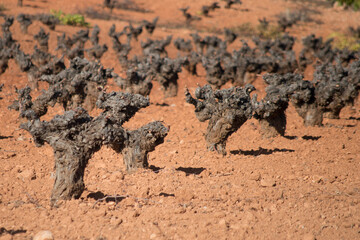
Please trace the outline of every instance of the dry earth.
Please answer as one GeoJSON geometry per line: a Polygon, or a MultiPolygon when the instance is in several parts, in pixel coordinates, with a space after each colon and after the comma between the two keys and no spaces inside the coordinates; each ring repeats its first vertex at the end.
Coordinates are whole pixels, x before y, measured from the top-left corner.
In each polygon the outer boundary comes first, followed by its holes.
{"type": "MultiPolygon", "coordinates": [[[[25,87],[28,78],[11,59],[9,68],[0,78],[0,84],[4,83],[0,106],[0,239],[30,239],[41,230],[50,230],[56,239],[360,239],[360,102],[343,110],[339,120],[325,120],[324,127],[305,127],[292,106],[287,111],[288,123],[285,138],[263,139],[259,131],[258,122],[252,119],[230,137],[227,147],[229,154],[224,157],[206,150],[204,135],[207,123],[200,123],[195,117],[193,106],[185,103],[183,92],[186,84],[193,93],[197,83],[205,84],[205,73],[201,66],[199,77],[193,77],[186,72],[180,74],[178,97],[165,99],[156,82],[150,96],[151,106],[142,110],[125,125],[132,130],[153,120],[161,120],[171,127],[165,142],[150,154],[151,169],[140,170],[132,174],[126,173],[121,157],[110,149],[104,147],[89,161],[85,177],[86,190],[80,199],[60,202],[51,208],[49,200],[53,183],[54,167],[53,152],[49,145],[37,149],[29,134],[19,128],[18,113],[6,108],[16,97],[14,87],[25,87]],[[119,196],[98,201],[106,195],[119,196]]],[[[203,36],[225,27],[235,27],[248,22],[255,25],[262,16],[275,22],[275,15],[284,11],[305,7],[316,12],[310,16],[317,21],[296,25],[288,30],[297,37],[297,50],[300,46],[301,38],[311,33],[325,37],[334,32],[345,32],[349,26],[359,26],[360,13],[331,7],[324,1],[245,0],[231,9],[220,9],[187,28],[178,8],[189,6],[191,14],[197,14],[202,5],[211,1],[136,0],[137,5],[152,12],[144,13],[114,9],[112,14],[119,19],[107,21],[86,18],[92,25],[97,24],[101,27],[100,42],[112,46],[107,32],[113,22],[120,30],[130,20],[138,21],[159,16],[159,26],[152,37],[160,39],[170,34],[186,38],[197,29],[203,36]]],[[[102,11],[109,12],[101,7],[102,1],[88,0],[69,1],[41,0],[24,1],[24,7],[16,7],[16,1],[2,0],[2,4],[7,8],[5,14],[16,15],[20,13],[48,13],[52,8],[69,13],[79,13],[89,7],[102,11]]],[[[16,21],[10,30],[25,52],[30,54],[35,43],[33,37],[43,25],[37,21],[31,25],[27,35],[22,34],[16,21]]],[[[77,32],[80,27],[58,26],[55,31],[50,31],[50,49],[55,50],[56,37],[64,32],[70,34],[77,32]]],[[[111,47],[101,60],[106,67],[113,67],[118,74],[122,72],[111,47]]],[[[254,83],[261,95],[264,91],[264,85],[260,75],[254,83]]],[[[46,118],[62,113],[62,109],[54,107],[46,118]]],[[[176,56],[177,52],[172,45],[169,49],[170,56],[176,56]]],[[[109,90],[120,90],[111,80],[109,90]]],[[[240,46],[238,39],[229,49],[240,46]]],[[[313,75],[310,69],[306,74],[307,80],[313,75]]],[[[143,40],[150,36],[146,33],[139,37],[143,40]]],[[[139,47],[135,47],[134,53],[139,53],[139,47]]]]}

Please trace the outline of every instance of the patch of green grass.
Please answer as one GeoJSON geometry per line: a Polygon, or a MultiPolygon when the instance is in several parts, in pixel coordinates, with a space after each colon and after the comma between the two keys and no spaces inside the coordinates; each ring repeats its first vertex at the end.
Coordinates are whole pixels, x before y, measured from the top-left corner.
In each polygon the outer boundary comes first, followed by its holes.
{"type": "Polygon", "coordinates": [[[0,4],[0,12],[4,11],[8,10],[7,9],[4,4],[0,4]]]}
{"type": "Polygon", "coordinates": [[[271,39],[275,39],[281,37],[283,33],[279,27],[275,25],[269,25],[265,26],[261,24],[258,25],[254,27],[251,23],[247,22],[240,25],[230,28],[231,30],[240,36],[246,37],[259,36],[260,38],[271,39]]]}
{"type": "Polygon", "coordinates": [[[276,39],[282,36],[283,32],[282,32],[280,27],[276,25],[269,25],[265,27],[260,24],[257,27],[257,33],[261,38],[270,39],[276,39]]]}
{"type": "Polygon", "coordinates": [[[86,27],[90,27],[90,23],[86,22],[84,16],[80,14],[66,14],[60,10],[56,11],[57,10],[51,10],[51,14],[53,14],[60,22],[61,23],[65,25],[78,26],[86,27]]]}
{"type": "Polygon", "coordinates": [[[337,2],[342,6],[345,6],[353,8],[355,10],[359,10],[360,8],[360,0],[329,0],[334,3],[337,2]]]}
{"type": "Polygon", "coordinates": [[[250,24],[252,23],[247,22],[245,23],[244,23],[234,27],[231,27],[230,30],[237,34],[241,37],[248,37],[256,35],[256,29],[250,24]]]}
{"type": "Polygon", "coordinates": [[[360,39],[355,37],[346,35],[341,33],[335,32],[331,34],[330,34],[328,38],[332,38],[334,39],[333,44],[334,47],[340,49],[344,49],[346,48],[350,50],[356,51],[360,50],[360,39]]]}

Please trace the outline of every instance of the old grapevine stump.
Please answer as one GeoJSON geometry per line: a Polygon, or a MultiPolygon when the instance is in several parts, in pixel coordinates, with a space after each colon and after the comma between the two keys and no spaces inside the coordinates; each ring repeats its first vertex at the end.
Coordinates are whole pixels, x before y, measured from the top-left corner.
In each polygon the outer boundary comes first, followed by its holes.
{"type": "Polygon", "coordinates": [[[148,99],[140,95],[113,92],[111,93],[102,93],[97,102],[98,107],[104,111],[96,118],[91,117],[84,109],[80,108],[73,110],[67,111],[62,115],[57,115],[49,122],[38,119],[29,121],[21,126],[25,130],[29,131],[34,138],[35,143],[40,146],[47,142],[54,150],[56,176],[54,185],[51,196],[51,202],[61,199],[79,198],[84,189],[84,180],[83,182],[84,171],[89,159],[104,145],[108,145],[113,148],[116,152],[122,153],[126,167],[128,171],[135,171],[138,167],[148,167],[148,153],[154,150],[156,146],[162,143],[167,134],[168,130],[161,122],[156,121],[148,124],[136,130],[130,131],[123,128],[122,124],[130,119],[141,108],[147,107],[150,104],[148,99]]]}
{"type": "Polygon", "coordinates": [[[224,155],[226,154],[226,142],[229,136],[240,128],[248,119],[252,117],[252,106],[250,97],[250,93],[255,89],[252,85],[248,85],[243,88],[240,87],[221,90],[213,90],[210,85],[206,85],[203,87],[198,87],[195,92],[195,98],[192,97],[188,90],[186,90],[185,94],[187,102],[195,106],[195,114],[199,121],[203,122],[209,120],[209,122],[205,136],[209,151],[216,151],[224,155]]]}
{"type": "Polygon", "coordinates": [[[252,103],[254,112],[253,114],[254,118],[259,120],[260,125],[263,136],[269,138],[279,136],[284,136],[286,128],[286,116],[285,112],[289,104],[288,105],[289,100],[287,96],[287,91],[283,91],[278,86],[271,85],[266,88],[267,95],[259,102],[257,102],[255,93],[252,103]]]}

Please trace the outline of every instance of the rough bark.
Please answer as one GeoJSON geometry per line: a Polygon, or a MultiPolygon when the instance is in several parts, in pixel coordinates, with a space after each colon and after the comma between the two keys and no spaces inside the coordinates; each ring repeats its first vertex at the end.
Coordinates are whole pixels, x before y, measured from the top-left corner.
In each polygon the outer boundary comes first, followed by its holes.
{"type": "Polygon", "coordinates": [[[102,93],[97,102],[98,107],[104,110],[97,118],[91,117],[84,109],[80,108],[65,112],[64,115],[57,115],[50,122],[34,119],[20,126],[31,133],[37,146],[47,143],[52,147],[54,151],[56,176],[54,185],[51,196],[51,201],[55,202],[60,199],[67,200],[73,198],[79,198],[84,189],[84,171],[89,160],[103,145],[109,145],[117,152],[123,155],[125,165],[128,171],[132,172],[139,168],[148,167],[148,153],[154,150],[156,146],[162,143],[168,132],[168,128],[164,126],[161,122],[152,122],[136,130],[130,131],[125,129],[120,125],[129,120],[139,109],[149,105],[149,100],[140,95],[113,92],[111,93],[102,93]]]}
{"type": "Polygon", "coordinates": [[[323,112],[317,107],[315,103],[312,104],[296,105],[295,104],[295,108],[299,115],[303,118],[305,127],[306,126],[322,126],[323,116],[323,112]]]}
{"type": "Polygon", "coordinates": [[[285,112],[288,106],[289,100],[287,96],[287,89],[286,87],[282,89],[279,86],[269,85],[266,89],[267,95],[259,102],[257,102],[255,94],[252,102],[254,112],[253,117],[259,120],[261,127],[262,132],[264,137],[268,137],[284,136],[286,128],[286,116],[285,112]]]}
{"type": "Polygon", "coordinates": [[[27,34],[28,27],[32,24],[31,16],[26,14],[21,14],[23,13],[19,14],[16,18],[16,19],[20,24],[20,28],[22,32],[23,33],[27,34]]]}
{"type": "Polygon", "coordinates": [[[138,64],[138,65],[135,69],[131,68],[129,68],[126,72],[126,78],[123,78],[119,76],[115,77],[115,81],[119,87],[127,92],[135,94],[140,94],[144,96],[145,96],[149,95],[152,88],[151,78],[148,74],[148,69],[140,67],[145,65],[143,64],[138,64]]]}
{"type": "Polygon", "coordinates": [[[34,39],[38,42],[41,50],[45,52],[48,52],[48,47],[49,33],[45,33],[44,29],[42,28],[40,28],[40,30],[35,36],[34,34],[34,39]]]}
{"type": "Polygon", "coordinates": [[[303,80],[303,76],[299,74],[287,74],[283,75],[277,74],[268,74],[263,77],[266,83],[271,85],[276,86],[287,96],[289,96],[290,101],[294,106],[299,115],[303,118],[305,126],[321,126],[323,118],[323,109],[319,103],[319,98],[317,98],[315,85],[312,82],[303,80]]]}
{"type": "Polygon", "coordinates": [[[233,88],[213,91],[210,85],[206,85],[203,87],[197,87],[195,94],[196,99],[192,97],[188,90],[186,90],[185,94],[187,102],[195,106],[195,114],[199,121],[203,122],[209,119],[209,122],[205,136],[208,148],[211,152],[215,150],[224,155],[226,154],[226,142],[229,136],[240,128],[252,115],[252,106],[250,96],[251,91],[255,89],[252,85],[248,85],[244,88],[233,88]]]}
{"type": "Polygon", "coordinates": [[[264,119],[260,119],[259,122],[261,127],[262,133],[265,138],[271,138],[279,136],[283,136],[285,135],[286,127],[286,117],[285,113],[280,113],[275,117],[271,117],[264,119]]]}
{"type": "Polygon", "coordinates": [[[153,56],[153,57],[150,61],[150,70],[149,72],[154,80],[158,81],[161,86],[164,93],[165,98],[168,97],[173,97],[177,96],[178,85],[177,81],[179,77],[178,74],[181,70],[181,60],[174,60],[167,58],[161,58],[158,54],[157,56],[153,56]]]}
{"type": "Polygon", "coordinates": [[[128,136],[124,147],[121,151],[127,171],[132,172],[136,171],[139,168],[147,168],[149,164],[148,163],[148,153],[154,150],[157,145],[163,143],[164,137],[167,133],[168,129],[159,122],[152,122],[136,130],[127,132],[128,136]]]}

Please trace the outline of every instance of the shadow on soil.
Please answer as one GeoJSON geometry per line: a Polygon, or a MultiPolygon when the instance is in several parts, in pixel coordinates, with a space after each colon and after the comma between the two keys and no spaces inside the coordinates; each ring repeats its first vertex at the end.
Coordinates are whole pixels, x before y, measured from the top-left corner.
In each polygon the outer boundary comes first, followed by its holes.
{"type": "Polygon", "coordinates": [[[171,194],[162,192],[158,195],[160,196],[169,197],[175,197],[175,194],[171,194]]]}
{"type": "Polygon", "coordinates": [[[162,169],[165,169],[163,168],[157,167],[153,165],[150,165],[149,168],[151,170],[155,173],[159,173],[162,169]]]}
{"type": "MultiPolygon", "coordinates": [[[[309,135],[305,135],[301,137],[302,139],[307,140],[317,140],[321,138],[321,136],[313,136],[309,135]]],[[[290,140],[294,140],[300,138],[296,136],[285,136],[283,137],[290,140]]]]}
{"type": "Polygon", "coordinates": [[[350,117],[346,120],[355,120],[360,121],[360,118],[350,117]]]}
{"type": "Polygon", "coordinates": [[[186,177],[187,176],[191,174],[199,175],[200,174],[205,170],[206,170],[206,168],[200,167],[201,168],[196,168],[188,167],[186,168],[180,167],[175,169],[178,171],[181,171],[186,173],[186,177]]]}
{"type": "Polygon", "coordinates": [[[102,199],[106,202],[114,202],[118,203],[122,201],[122,200],[126,198],[125,196],[115,195],[114,196],[106,195],[100,191],[96,191],[98,192],[89,193],[87,196],[87,198],[91,198],[97,201],[99,200],[100,202],[102,199]]]}
{"type": "Polygon", "coordinates": [[[37,5],[24,4],[23,6],[26,7],[38,9],[42,9],[44,8],[37,5]]]}
{"type": "Polygon", "coordinates": [[[14,235],[22,233],[26,233],[28,231],[26,230],[21,229],[15,230],[11,230],[13,229],[7,230],[6,228],[2,227],[0,229],[0,236],[2,236],[4,234],[9,234],[13,236],[14,235]]]}
{"type": "Polygon", "coordinates": [[[169,107],[170,105],[166,103],[157,103],[154,105],[164,107],[169,107]]]}
{"type": "Polygon", "coordinates": [[[277,149],[279,148],[271,149],[265,149],[260,147],[258,150],[236,150],[230,151],[231,154],[238,155],[240,154],[248,156],[250,155],[251,156],[268,155],[272,154],[276,152],[295,152],[295,150],[289,149],[277,149]]]}
{"type": "Polygon", "coordinates": [[[299,138],[296,136],[285,136],[283,137],[290,140],[294,140],[299,138]]]}
{"type": "Polygon", "coordinates": [[[13,138],[13,136],[0,136],[0,140],[5,139],[13,138]]]}
{"type": "Polygon", "coordinates": [[[317,140],[321,138],[321,136],[316,136],[304,135],[302,138],[305,140],[317,140]]]}

